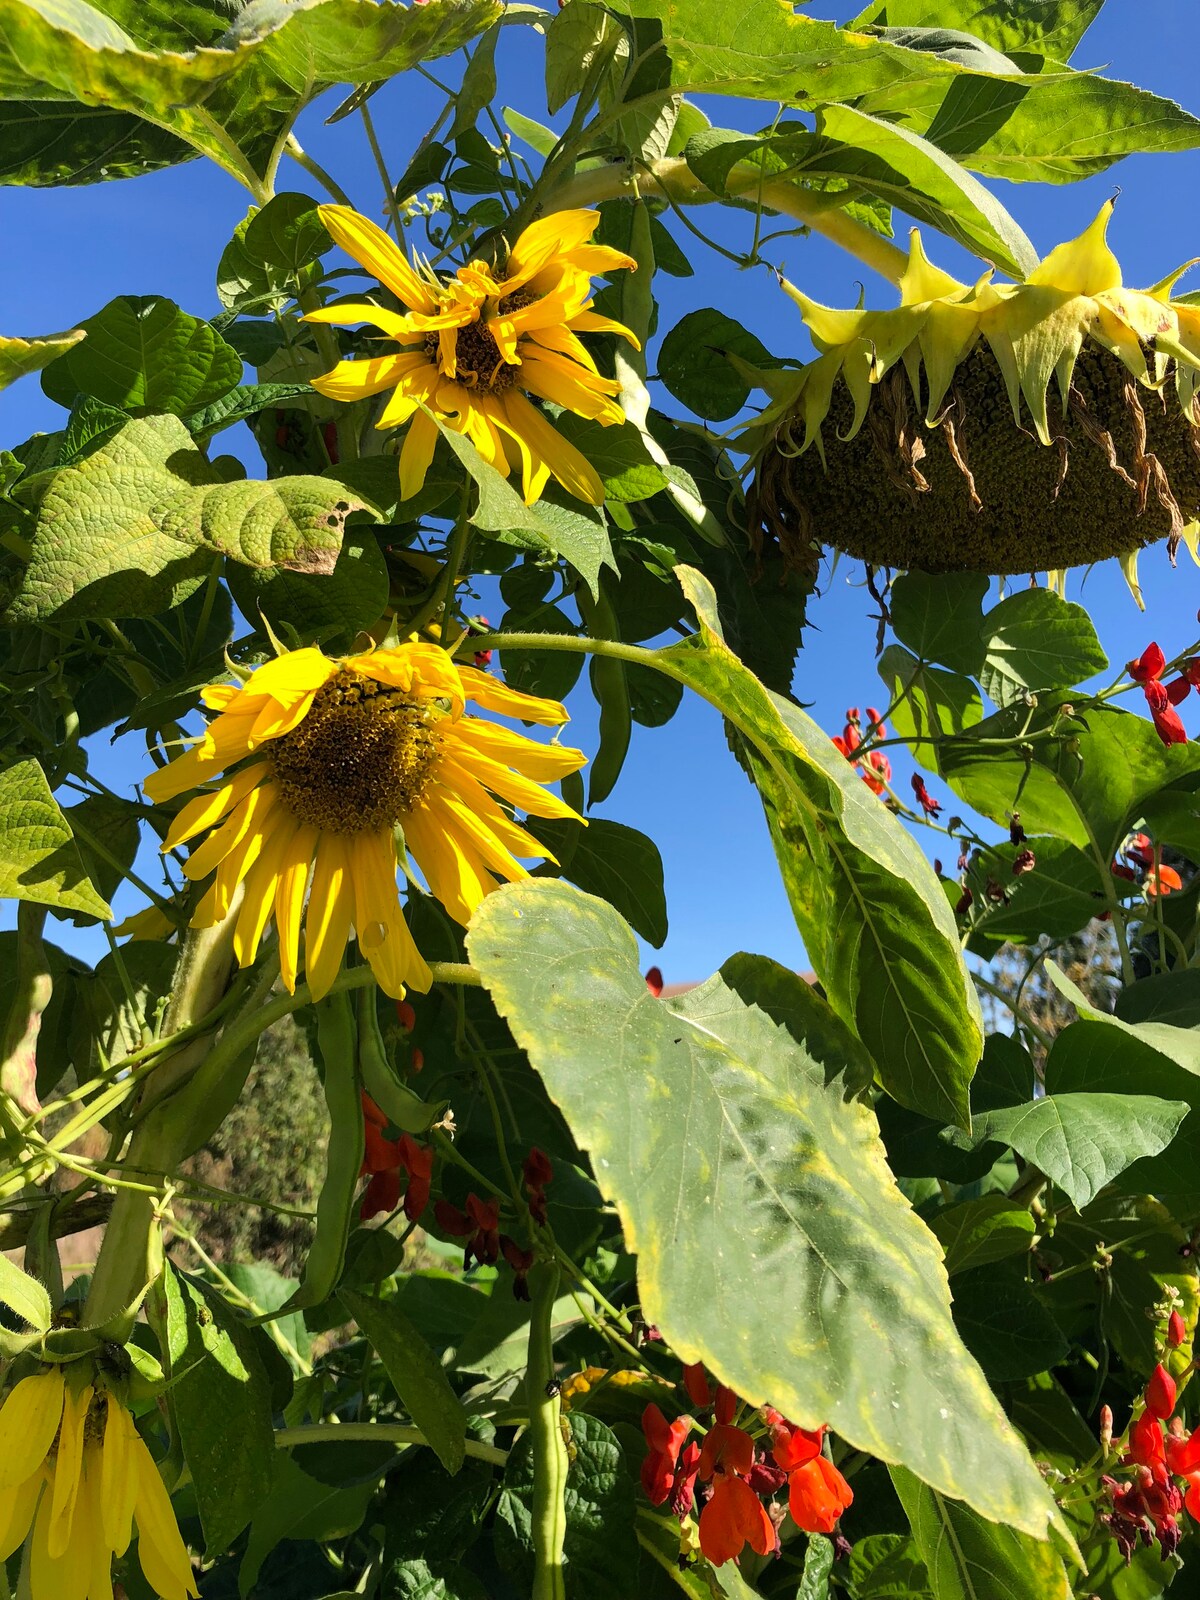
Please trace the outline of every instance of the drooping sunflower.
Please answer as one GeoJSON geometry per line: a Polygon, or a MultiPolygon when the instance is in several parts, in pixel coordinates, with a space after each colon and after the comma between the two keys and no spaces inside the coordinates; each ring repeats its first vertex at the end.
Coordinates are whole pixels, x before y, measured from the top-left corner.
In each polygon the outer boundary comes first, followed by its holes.
{"type": "Polygon", "coordinates": [[[224,773],[223,781],[187,802],[172,821],[163,846],[167,851],[207,833],[184,865],[193,882],[216,874],[191,918],[194,927],[213,926],[231,913],[238,884],[244,885],[234,936],[234,955],[243,966],[254,961],[266,924],[275,916],[283,982],[294,992],[302,920],[305,933],[305,972],[314,998],[329,992],[352,929],[383,990],[399,999],[408,985],[426,991],[432,979],[402,916],[397,885],[397,829],[435,898],[463,925],[496,882],[528,876],[518,857],[553,857],[499,802],[542,818],[577,818],[573,809],[542,786],[579,769],[587,758],[578,750],[538,742],[465,711],[469,703],[498,714],[552,727],[569,720],[561,704],[518,692],[433,644],[412,642],[337,659],[307,647],[257,667],[243,685],[215,684],[203,691],[204,704],[217,714],[199,743],[146,778],[145,791],[154,802],[170,801],[224,773]]]}
{"type": "Polygon", "coordinates": [[[576,498],[599,505],[605,496],[600,478],[586,458],[557,431],[530,395],[607,426],[623,423],[618,384],[601,376],[579,333],[612,332],[638,344],[630,329],[593,311],[591,275],[637,266],[629,255],[589,242],[600,220],[597,211],[564,211],[533,223],[521,233],[502,269],[474,261],[447,280],[410,264],[395,242],[371,221],[345,206],[322,206],[319,214],[330,236],[408,309],[403,314],[368,302],[340,304],[309,312],[305,321],[349,325],[368,322],[400,348],[391,353],[343,362],[312,384],[323,396],[340,401],[356,401],[393,390],[375,426],[386,431],[408,421],[399,464],[402,498],[411,498],[423,484],[439,434],[431,412],[448,427],[469,437],[486,460],[506,476],[519,467],[526,503],[537,500],[551,474],[576,498]]]}
{"type": "Polygon", "coordinates": [[[990,272],[970,287],[928,263],[915,229],[898,307],[892,311],[830,310],[786,283],[821,354],[799,371],[769,375],[770,406],[743,436],[753,454],[752,537],[775,537],[786,558],[811,568],[826,544],[880,566],[1009,574],[1047,571],[1057,583],[1066,567],[1118,556],[1136,598],[1138,549],[1166,536],[1171,557],[1182,539],[1196,555],[1200,510],[1200,312],[1171,295],[1184,267],[1146,292],[1123,288],[1120,264],[1106,242],[1110,202],[1083,235],[1054,249],[1023,284],[992,284],[990,272]]]}
{"type": "Polygon", "coordinates": [[[5,1560],[32,1534],[29,1571],[31,1600],[112,1600],[111,1562],[128,1549],[136,1523],[140,1566],[151,1589],[164,1600],[191,1600],[199,1593],[166,1488],[122,1398],[82,1361],[65,1370],[57,1365],[19,1380],[0,1409],[0,1560],[5,1560]]]}

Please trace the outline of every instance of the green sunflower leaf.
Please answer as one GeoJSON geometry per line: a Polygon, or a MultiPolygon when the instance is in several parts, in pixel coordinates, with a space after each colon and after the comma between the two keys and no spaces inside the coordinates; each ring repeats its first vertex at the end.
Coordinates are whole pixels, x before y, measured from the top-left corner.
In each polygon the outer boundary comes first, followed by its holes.
{"type": "Polygon", "coordinates": [[[854,101],[856,110],[915,132],[973,172],[1020,181],[1070,182],[1106,168],[1133,151],[1187,150],[1200,145],[1200,121],[1172,102],[1121,82],[1069,70],[997,74],[969,70],[943,53],[906,47],[802,15],[775,0],[622,0],[622,10],[635,17],[660,19],[674,87],[817,107],[854,101]]]}
{"type": "Polygon", "coordinates": [[[998,6],[991,0],[875,0],[846,26],[856,30],[875,25],[897,28],[959,29],[1006,55],[1066,62],[1101,9],[1104,0],[1034,0],[1033,4],[998,6]]]}
{"type": "Polygon", "coordinates": [[[1008,1600],[1037,1596],[1037,1600],[1072,1600],[1073,1591],[1062,1559],[1051,1543],[1032,1540],[1020,1526],[985,1520],[971,1507],[948,1498],[936,1488],[920,1482],[911,1471],[892,1466],[892,1479],[913,1531],[915,1544],[926,1566],[934,1600],[1008,1600]]]}
{"type": "Polygon", "coordinates": [[[0,184],[40,187],[82,185],[135,176],[196,158],[197,152],[176,137],[130,113],[66,100],[0,100],[0,184]]]}
{"type": "Polygon", "coordinates": [[[19,378],[45,368],[87,336],[83,328],[65,332],[30,338],[0,336],[0,389],[5,388],[19,378]]]}
{"type": "Polygon", "coordinates": [[[152,616],[183,600],[205,580],[219,555],[255,568],[325,575],[335,568],[347,516],[364,505],[334,481],[310,476],[222,482],[178,418],[158,416],[130,421],[90,455],[54,474],[43,496],[33,536],[30,560],[8,613],[11,620],[31,621],[49,617],[152,616]]]}
{"type": "Polygon", "coordinates": [[[1042,1538],[1055,1512],[1039,1473],[953,1329],[941,1248],[904,1200],[889,1170],[873,1113],[825,1081],[829,1066],[749,1000],[753,975],[742,965],[736,992],[719,975],[685,996],[655,1001],[646,989],[632,932],[612,908],[559,882],[534,880],[489,895],[474,917],[466,945],[493,1000],[590,1157],[600,1187],[617,1208],[628,1247],[638,1256],[638,1293],[644,1311],[684,1361],[701,1361],[752,1405],[771,1403],[807,1427],[826,1420],[853,1445],[897,1463],[992,1516],[1042,1538]]]}
{"type": "Polygon", "coordinates": [[[769,692],[729,649],[720,632],[714,591],[698,573],[684,566],[676,569],[701,624],[697,636],[658,653],[665,668],[724,712],[735,747],[759,789],[791,904],[809,955],[834,1009],[852,1026],[873,1057],[885,1088],[901,1103],[929,1117],[969,1127],[967,1089],[983,1048],[978,1002],[962,960],[955,923],[944,892],[924,854],[813,721],[795,705],[769,692]]]}
{"type": "Polygon", "coordinates": [[[66,817],[54,798],[39,762],[29,758],[0,770],[0,899],[29,901],[65,911],[74,911],[109,920],[113,913],[91,883],[66,817]]]}
{"type": "MultiPolygon", "coordinates": [[[[244,182],[264,173],[273,153],[304,106],[331,85],[379,82],[430,58],[453,53],[490,25],[502,11],[498,0],[439,0],[436,5],[407,6],[396,0],[234,0],[228,5],[209,0],[107,0],[103,8],[83,0],[61,0],[54,5],[17,0],[0,0],[0,37],[21,37],[21,51],[0,54],[0,100],[75,102],[137,117],[148,113],[160,127],[210,157],[244,182]]],[[[38,166],[36,153],[24,161],[25,181],[54,181],[59,157],[50,146],[38,166]]],[[[105,176],[92,158],[69,164],[76,175],[105,176]]],[[[122,151],[133,130],[124,120],[109,128],[122,151]]],[[[159,165],[167,151],[160,139],[151,139],[150,165],[159,165]]]]}

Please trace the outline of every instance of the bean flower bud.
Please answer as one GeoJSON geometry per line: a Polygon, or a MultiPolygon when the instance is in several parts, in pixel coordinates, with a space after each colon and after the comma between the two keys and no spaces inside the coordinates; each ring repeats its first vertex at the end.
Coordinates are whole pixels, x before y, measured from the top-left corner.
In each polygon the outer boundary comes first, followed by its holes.
{"type": "Polygon", "coordinates": [[[1187,1336],[1187,1329],[1183,1318],[1178,1310],[1172,1310],[1168,1322],[1167,1338],[1168,1346],[1173,1349],[1179,1348],[1185,1341],[1187,1336]]]}
{"type": "Polygon", "coordinates": [[[1162,1421],[1169,1419],[1174,1411],[1176,1396],[1176,1385],[1173,1377],[1160,1362],[1148,1381],[1145,1392],[1145,1398],[1147,1409],[1152,1415],[1162,1421]]]}

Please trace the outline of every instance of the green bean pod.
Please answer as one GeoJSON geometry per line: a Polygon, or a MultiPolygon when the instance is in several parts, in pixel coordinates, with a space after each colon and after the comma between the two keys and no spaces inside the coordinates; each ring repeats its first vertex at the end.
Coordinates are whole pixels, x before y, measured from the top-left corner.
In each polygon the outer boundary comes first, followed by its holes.
{"type": "Polygon", "coordinates": [[[532,1532],[535,1566],[531,1600],[566,1600],[563,1562],[566,1527],[566,1489],[569,1461],[561,1423],[561,1403],[554,1371],[552,1318],[559,1278],[558,1264],[540,1264],[530,1273],[531,1311],[526,1379],[526,1395],[529,1414],[528,1434],[533,1465],[532,1532]]]}
{"type": "Polygon", "coordinates": [[[289,1302],[272,1316],[319,1304],[329,1297],[341,1277],[365,1148],[364,1118],[361,1100],[355,1021],[351,995],[339,991],[316,1003],[318,1050],[324,1070],[324,1093],[330,1121],[326,1173],[317,1204],[315,1236],[304,1268],[301,1284],[289,1302]]]}
{"type": "Polygon", "coordinates": [[[397,1078],[388,1060],[379,1025],[375,985],[369,985],[358,992],[358,1054],[363,1087],[393,1125],[410,1134],[424,1133],[438,1120],[447,1102],[431,1104],[424,1101],[397,1078]]]}

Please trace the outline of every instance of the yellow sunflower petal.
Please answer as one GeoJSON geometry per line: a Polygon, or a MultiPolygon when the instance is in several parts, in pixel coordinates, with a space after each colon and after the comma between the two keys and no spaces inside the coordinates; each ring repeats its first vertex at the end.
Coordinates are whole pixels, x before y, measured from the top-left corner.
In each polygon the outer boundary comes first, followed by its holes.
{"type": "Polygon", "coordinates": [[[623,324],[615,320],[589,311],[578,313],[571,318],[571,326],[578,331],[615,334],[627,340],[637,350],[641,350],[642,346],[636,335],[623,324]]]}
{"type": "Polygon", "coordinates": [[[353,887],[350,876],[346,841],[342,836],[326,833],[321,835],[317,847],[306,919],[306,978],[314,999],[321,999],[327,994],[340,968],[355,911],[353,887]]]}
{"type": "Polygon", "coordinates": [[[312,387],[325,397],[340,402],[352,402],[375,395],[394,386],[428,360],[421,352],[389,355],[367,359],[344,360],[328,373],[310,380],[312,387]]]}
{"type": "Polygon", "coordinates": [[[562,745],[540,743],[499,725],[474,717],[463,717],[445,736],[448,749],[453,750],[461,740],[474,750],[539,782],[554,782],[586,765],[587,757],[583,751],[562,745]]]}
{"type": "MultiPolygon", "coordinates": [[[[539,350],[534,356],[532,346],[526,346],[521,367],[521,386],[529,392],[584,417],[609,425],[619,425],[624,422],[624,415],[615,399],[597,389],[586,381],[588,374],[573,363],[569,372],[551,358],[553,353],[539,350]]],[[[511,391],[504,396],[506,403],[517,396],[511,391]]]]}
{"type": "MultiPolygon", "coordinates": [[[[577,498],[594,505],[602,505],[605,497],[603,483],[595,469],[580,452],[556,431],[550,423],[525,396],[513,389],[501,397],[508,429],[524,450],[537,457],[561,484],[577,498]]],[[[528,502],[531,497],[527,486],[524,494],[528,502]]]]}
{"type": "Polygon", "coordinates": [[[569,715],[562,703],[524,693],[473,666],[458,664],[457,670],[467,698],[489,710],[528,722],[550,726],[561,725],[569,720],[569,715]]]}
{"type": "Polygon", "coordinates": [[[256,862],[246,875],[244,893],[235,928],[233,949],[236,960],[243,967],[253,964],[268,919],[273,909],[280,876],[298,827],[294,818],[281,807],[256,862]]]}
{"type": "Polygon", "coordinates": [[[552,262],[567,258],[590,240],[599,224],[600,214],[595,210],[577,209],[550,214],[531,224],[523,230],[514,245],[505,268],[504,281],[508,292],[552,262]]]}
{"type": "Polygon", "coordinates": [[[239,684],[216,683],[206,686],[201,692],[201,700],[206,707],[215,711],[226,710],[244,691],[243,686],[239,684]]]}
{"type": "Polygon", "coordinates": [[[440,783],[430,799],[429,806],[451,820],[454,831],[468,842],[473,852],[492,874],[509,882],[528,877],[528,870],[516,860],[493,831],[486,819],[473,810],[453,787],[440,783]]]}
{"type": "Polygon", "coordinates": [[[159,803],[172,799],[207,782],[223,769],[249,753],[248,738],[254,718],[223,713],[210,727],[202,742],[148,775],[143,781],[143,789],[150,800],[159,803]]]}
{"type": "Polygon", "coordinates": [[[532,816],[581,820],[576,812],[564,801],[536,783],[465,746],[459,746],[454,758],[488,789],[532,816]]]}
{"type": "Polygon", "coordinates": [[[265,764],[256,763],[238,773],[220,788],[202,793],[185,805],[173,820],[162,847],[164,852],[175,848],[220,822],[231,808],[240,802],[266,775],[268,770],[265,764]]]}
{"type": "Polygon", "coordinates": [[[139,1534],[138,1549],[142,1569],[151,1588],[164,1600],[196,1600],[198,1593],[189,1558],[181,1537],[169,1496],[153,1460],[143,1442],[139,1438],[130,1445],[137,1481],[135,1515],[139,1534]]]}
{"type": "Polygon", "coordinates": [[[265,840],[264,822],[279,796],[273,785],[264,784],[254,791],[246,802],[255,801],[253,824],[244,830],[241,837],[219,863],[213,883],[200,901],[192,918],[191,925],[196,928],[211,926],[228,915],[238,887],[257,859],[265,840]]]}
{"type": "Polygon", "coordinates": [[[105,1540],[113,1553],[120,1557],[128,1547],[132,1534],[132,1522],[135,1494],[135,1471],[131,1455],[126,1420],[132,1425],[127,1413],[114,1396],[109,1396],[103,1437],[101,1471],[101,1505],[105,1540]]]}
{"type": "Polygon", "coordinates": [[[607,276],[618,270],[638,271],[636,259],[621,251],[605,246],[589,244],[572,250],[565,258],[567,265],[589,276],[607,276]]]}
{"type": "Polygon", "coordinates": [[[6,1561],[19,1547],[28,1535],[46,1481],[44,1473],[39,1470],[24,1482],[0,1493],[0,1562],[6,1561]]]}
{"type": "Polygon", "coordinates": [[[377,327],[388,337],[402,343],[414,341],[412,326],[407,316],[368,302],[345,303],[319,308],[302,315],[301,321],[319,324],[349,325],[365,323],[377,327]]]}
{"type": "Polygon", "coordinates": [[[415,412],[404,440],[399,461],[400,492],[402,500],[411,499],[422,487],[434,454],[438,436],[438,428],[433,418],[428,412],[421,410],[415,412]]]}
{"type": "Polygon", "coordinates": [[[261,826],[261,819],[269,809],[272,786],[264,782],[251,787],[222,824],[191,853],[183,868],[185,876],[194,882],[207,877],[246,837],[250,831],[261,826]]]}
{"type": "Polygon", "coordinates": [[[52,1367],[48,1371],[23,1378],[9,1393],[0,1412],[0,1490],[6,1490],[25,1483],[44,1461],[57,1435],[64,1407],[64,1381],[60,1367],[52,1367]]]}
{"type": "Polygon", "coordinates": [[[970,288],[928,261],[919,229],[913,228],[910,233],[910,245],[907,266],[899,281],[902,305],[907,306],[931,301],[968,295],[970,288]]]}
{"type": "Polygon", "coordinates": [[[394,842],[390,833],[363,831],[352,840],[352,865],[356,911],[356,926],[359,949],[369,962],[381,989],[394,999],[403,998],[406,985],[426,993],[432,987],[432,974],[416,946],[402,912],[397,885],[397,865],[394,842]]]}
{"type": "Polygon", "coordinates": [[[426,356],[422,356],[422,364],[401,380],[394,393],[385,406],[376,425],[377,429],[388,430],[408,420],[419,408],[419,402],[428,402],[436,391],[441,379],[437,364],[426,356]]]}
{"type": "Polygon", "coordinates": [[[516,400],[515,392],[507,398],[501,397],[496,418],[504,443],[511,471],[520,471],[522,483],[522,493],[526,504],[534,504],[541,496],[550,477],[549,466],[527,437],[510,421],[508,400],[516,400]]]}
{"type": "Polygon", "coordinates": [[[598,375],[598,370],[590,353],[570,328],[564,325],[534,329],[529,335],[530,342],[540,350],[554,352],[583,367],[586,371],[598,375]]]}
{"type": "Polygon", "coordinates": [[[326,204],[318,209],[321,220],[335,243],[360,264],[373,272],[380,282],[393,291],[403,303],[414,311],[427,312],[434,310],[437,303],[431,288],[420,279],[396,243],[374,223],[351,208],[326,204]]]}
{"type": "MultiPolygon", "coordinates": [[[[485,823],[489,832],[514,859],[543,858],[556,864],[557,858],[538,839],[511,819],[477,779],[462,764],[444,755],[438,766],[438,782],[445,788],[451,789],[466,807],[485,823]]],[[[481,850],[482,858],[487,861],[487,853],[481,850]]]]}
{"type": "Polygon", "coordinates": [[[54,1461],[50,1519],[47,1530],[47,1549],[51,1558],[60,1558],[70,1545],[82,1474],[85,1426],[93,1391],[92,1385],[86,1385],[76,1394],[66,1393],[56,1455],[54,1461]]]}
{"type": "Polygon", "coordinates": [[[53,1526],[52,1495],[48,1489],[39,1505],[32,1538],[30,1565],[30,1591],[37,1597],[47,1596],[57,1600],[86,1600],[92,1566],[92,1550],[81,1540],[67,1545],[65,1551],[51,1552],[50,1539],[53,1526]]]}
{"type": "Polygon", "coordinates": [[[1078,295],[1093,296],[1101,292],[1122,287],[1122,276],[1119,261],[1107,244],[1107,230],[1114,208],[1113,200],[1104,203],[1094,221],[1079,237],[1056,246],[1026,279],[1027,285],[1047,287],[1078,295]]]}
{"type": "Polygon", "coordinates": [[[302,920],[304,900],[310,868],[319,838],[318,830],[311,825],[303,824],[297,828],[290,841],[288,852],[280,868],[275,894],[275,914],[278,938],[281,978],[288,993],[294,993],[297,979],[299,956],[299,938],[302,920]]]}
{"type": "Polygon", "coordinates": [[[466,926],[474,910],[496,885],[473,852],[446,826],[444,816],[424,801],[405,816],[404,823],[405,840],[409,851],[424,876],[432,894],[455,920],[466,926]]]}

